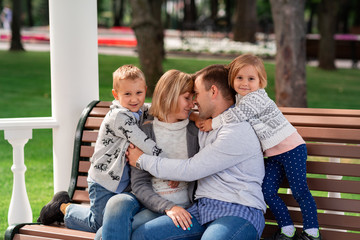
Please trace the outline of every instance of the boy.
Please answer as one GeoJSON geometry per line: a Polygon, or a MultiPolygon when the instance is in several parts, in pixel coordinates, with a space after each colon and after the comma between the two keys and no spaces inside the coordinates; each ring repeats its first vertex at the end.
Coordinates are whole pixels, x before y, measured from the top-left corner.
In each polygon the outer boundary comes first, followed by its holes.
{"type": "Polygon", "coordinates": [[[66,227],[73,229],[91,232],[95,232],[101,227],[103,218],[103,212],[107,202],[111,197],[118,193],[130,191],[130,168],[125,159],[125,154],[130,142],[131,142],[149,154],[157,156],[163,151],[156,146],[155,142],[151,140],[141,131],[139,127],[148,117],[148,108],[144,103],[147,88],[144,75],[140,69],[132,65],[124,65],[116,70],[113,74],[113,86],[112,93],[115,99],[112,104],[100,127],[98,137],[95,146],[95,151],[91,160],[91,165],[88,174],[88,181],[90,204],[90,208],[85,207],[71,203],[67,192],[60,192],[54,195],[53,199],[42,209],[38,221],[46,224],[50,224],[56,221],[61,222],[65,222],[66,227]]]}

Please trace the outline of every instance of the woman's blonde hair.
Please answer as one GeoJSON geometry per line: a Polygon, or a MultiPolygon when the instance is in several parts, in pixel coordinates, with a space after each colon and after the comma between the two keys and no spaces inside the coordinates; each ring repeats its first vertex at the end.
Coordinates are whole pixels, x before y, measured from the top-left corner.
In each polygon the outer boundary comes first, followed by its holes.
{"type": "Polygon", "coordinates": [[[228,66],[229,68],[229,73],[228,80],[229,84],[233,89],[234,87],[234,80],[240,69],[244,67],[249,65],[254,67],[256,70],[259,76],[260,84],[260,88],[265,88],[267,85],[267,76],[264,65],[262,59],[254,55],[250,54],[243,54],[234,59],[228,66]]]}
{"type": "Polygon", "coordinates": [[[132,65],[128,64],[130,65],[124,65],[120,67],[115,71],[113,73],[113,89],[118,89],[120,84],[118,83],[122,80],[129,80],[142,79],[145,83],[146,84],[144,73],[138,68],[136,66],[132,65]]]}
{"type": "Polygon", "coordinates": [[[176,70],[169,70],[163,74],[157,83],[153,94],[151,107],[150,110],[150,114],[162,121],[166,121],[169,113],[177,111],[178,103],[178,99],[181,94],[188,92],[192,93],[194,83],[192,75],[176,70]]]}

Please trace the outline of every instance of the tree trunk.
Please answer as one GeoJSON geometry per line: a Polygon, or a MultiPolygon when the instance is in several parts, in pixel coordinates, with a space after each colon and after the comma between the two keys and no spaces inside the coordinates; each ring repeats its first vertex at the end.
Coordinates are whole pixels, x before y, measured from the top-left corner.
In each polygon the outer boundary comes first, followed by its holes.
{"type": "Polygon", "coordinates": [[[197,16],[197,12],[195,2],[195,0],[184,0],[184,16],[183,25],[183,29],[188,30],[195,30],[196,26],[197,16]]]}
{"type": "Polygon", "coordinates": [[[12,18],[11,26],[12,34],[11,42],[10,51],[24,51],[24,49],[21,40],[21,31],[20,33],[21,25],[21,0],[12,0],[13,13],[12,18]]]}
{"type": "Polygon", "coordinates": [[[276,74],[275,78],[276,100],[278,106],[307,107],[306,94],[306,60],[305,39],[306,41],[305,27],[304,12],[305,0],[290,1],[284,0],[270,0],[275,31],[277,53],[276,56],[276,74]]]}
{"type": "Polygon", "coordinates": [[[322,0],[319,6],[319,30],[321,38],[319,44],[319,54],[318,52],[319,60],[319,68],[330,70],[336,70],[335,61],[335,53],[336,53],[334,36],[335,32],[337,19],[338,5],[337,1],[329,0],[322,0]]]}
{"type": "Polygon", "coordinates": [[[26,0],[27,10],[28,25],[29,27],[33,27],[34,25],[34,23],[32,11],[32,0],[26,0]]]}
{"type": "Polygon", "coordinates": [[[126,0],[113,0],[113,8],[114,22],[113,26],[122,26],[122,22],[124,13],[124,1],[126,0]]]}
{"type": "Polygon", "coordinates": [[[236,2],[236,8],[234,14],[234,20],[233,29],[234,41],[246,42],[250,42],[252,43],[256,42],[255,36],[257,25],[257,20],[256,1],[250,0],[240,0],[236,2]]]}
{"type": "Polygon", "coordinates": [[[163,73],[162,63],[164,56],[164,37],[161,19],[161,8],[162,0],[131,0],[130,2],[132,10],[132,27],[135,33],[138,45],[137,48],[141,67],[145,75],[148,87],[147,96],[152,96],[153,91],[158,80],[163,73]]]}

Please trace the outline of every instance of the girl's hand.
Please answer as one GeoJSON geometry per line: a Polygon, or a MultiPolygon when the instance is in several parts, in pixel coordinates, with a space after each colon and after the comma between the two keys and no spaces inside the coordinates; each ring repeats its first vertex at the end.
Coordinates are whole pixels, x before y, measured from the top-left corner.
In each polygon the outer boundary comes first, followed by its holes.
{"type": "Polygon", "coordinates": [[[196,126],[202,131],[207,132],[212,130],[212,119],[208,119],[204,120],[200,119],[196,122],[195,121],[196,126]]]}
{"type": "Polygon", "coordinates": [[[169,180],[168,185],[170,188],[174,188],[178,187],[178,186],[180,182],[178,181],[170,181],[169,180]]]}
{"type": "Polygon", "coordinates": [[[166,214],[171,218],[175,225],[175,226],[180,227],[184,230],[190,230],[191,226],[192,228],[192,223],[191,219],[192,217],[190,213],[183,208],[179,206],[174,206],[169,210],[165,210],[166,214]]]}

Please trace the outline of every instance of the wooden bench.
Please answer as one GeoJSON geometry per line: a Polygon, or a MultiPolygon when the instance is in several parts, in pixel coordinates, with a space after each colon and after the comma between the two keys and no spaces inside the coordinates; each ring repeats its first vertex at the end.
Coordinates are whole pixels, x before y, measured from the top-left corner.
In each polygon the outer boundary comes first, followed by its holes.
{"type": "MultiPolygon", "coordinates": [[[[307,142],[309,160],[307,164],[309,173],[308,180],[309,188],[314,191],[313,194],[319,211],[318,217],[322,235],[324,240],[347,239],[360,239],[360,110],[295,108],[280,108],[291,123],[297,128],[299,132],[307,142]]],[[[77,127],[74,148],[73,166],[69,194],[75,203],[89,203],[87,188],[87,174],[90,164],[89,160],[93,153],[98,130],[103,118],[108,111],[111,102],[102,102],[94,101],[84,110],[77,127]]],[[[93,239],[96,234],[73,230],[57,226],[46,226],[36,223],[27,223],[10,226],[5,233],[5,240],[36,239],[93,239]]],[[[296,202],[291,195],[287,193],[288,183],[284,182],[281,196],[289,207],[291,215],[300,233],[301,229],[302,218],[296,202]]],[[[269,210],[265,215],[267,224],[262,237],[271,236],[277,229],[274,218],[269,210]]]]}

